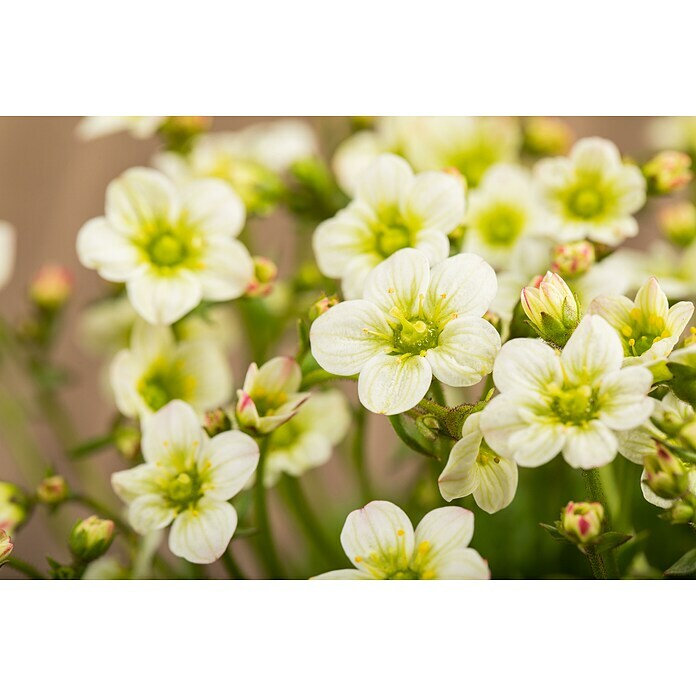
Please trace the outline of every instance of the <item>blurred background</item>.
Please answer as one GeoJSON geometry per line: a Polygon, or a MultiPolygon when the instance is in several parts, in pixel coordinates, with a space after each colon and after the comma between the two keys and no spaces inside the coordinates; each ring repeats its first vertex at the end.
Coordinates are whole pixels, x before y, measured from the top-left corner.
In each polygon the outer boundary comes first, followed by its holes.
{"type": "MultiPolygon", "coordinates": [[[[137,140],[125,132],[83,143],[74,136],[78,118],[0,118],[0,219],[10,222],[17,230],[17,259],[11,283],[0,292],[0,313],[11,322],[28,311],[27,286],[42,264],[49,262],[65,265],[74,276],[75,287],[54,359],[72,375],[69,383],[61,392],[61,405],[83,439],[105,433],[115,409],[104,396],[100,384],[104,361],[86,354],[78,343],[78,315],[87,304],[104,294],[104,283],[94,271],[81,268],[74,251],[77,231],[88,219],[103,214],[105,189],[109,182],[130,166],[147,165],[158,148],[157,139],[137,140]]],[[[337,457],[330,464],[304,476],[310,495],[320,496],[323,513],[336,540],[346,514],[364,501],[358,500],[352,477],[345,474],[337,457]]],[[[577,137],[596,135],[612,139],[623,153],[638,157],[648,152],[647,133],[649,119],[632,117],[565,118],[577,137]]],[[[369,416],[369,463],[377,494],[384,496],[419,463],[392,461],[396,440],[385,418],[369,416]]],[[[281,210],[256,225],[260,239],[257,248],[276,261],[282,259],[280,270],[292,262],[292,246],[287,239],[293,232],[291,221],[281,210]]],[[[67,550],[51,536],[47,515],[41,510],[21,533],[22,558],[43,566],[45,553],[65,559],[67,550]]],[[[53,435],[37,420],[33,427],[36,447],[48,464],[69,478],[60,446],[53,435]]],[[[282,553],[302,555],[302,549],[296,549],[290,521],[275,506],[274,515],[282,553]]],[[[23,478],[4,443],[0,441],[0,479],[23,484],[23,478]]],[[[655,206],[651,205],[640,215],[641,234],[632,244],[643,246],[656,236],[655,206]]],[[[124,467],[115,455],[107,452],[89,460],[98,478],[107,481],[109,472],[124,467]]],[[[212,130],[235,130],[262,118],[215,118],[212,130]]],[[[346,129],[345,120],[337,117],[307,119],[317,131],[346,129]]],[[[236,387],[240,385],[248,362],[243,345],[233,358],[236,387]]],[[[568,494],[547,492],[551,510],[558,510],[568,494]]],[[[514,520],[506,511],[499,513],[501,534],[514,527],[514,520]]],[[[539,534],[539,554],[556,553],[552,541],[539,534]]],[[[63,524],[70,524],[78,516],[78,508],[65,512],[63,524]]],[[[251,569],[253,560],[241,553],[242,561],[251,569]]],[[[476,545],[476,536],[473,544],[485,557],[487,549],[476,545]]],[[[5,568],[3,577],[12,577],[12,572],[5,568]]],[[[477,528],[485,513],[477,515],[477,528]]],[[[538,519],[551,522],[540,512],[538,519]]],[[[404,459],[413,459],[412,454],[404,453],[404,459]]]]}

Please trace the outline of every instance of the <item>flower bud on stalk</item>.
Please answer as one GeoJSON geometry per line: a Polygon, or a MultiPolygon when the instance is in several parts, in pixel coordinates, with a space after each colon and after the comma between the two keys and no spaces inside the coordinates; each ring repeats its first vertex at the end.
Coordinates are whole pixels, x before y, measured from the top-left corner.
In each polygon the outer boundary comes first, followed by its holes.
{"type": "Polygon", "coordinates": [[[328,311],[329,309],[338,304],[339,300],[335,295],[331,295],[322,297],[313,304],[309,309],[308,314],[310,322],[312,322],[320,316],[328,311]]]}
{"type": "Polygon", "coordinates": [[[688,247],[696,238],[696,206],[692,203],[688,201],[680,201],[662,209],[659,215],[659,224],[664,234],[670,241],[679,246],[688,247]]]}
{"type": "Polygon", "coordinates": [[[696,496],[688,495],[682,499],[678,500],[660,517],[667,520],[673,524],[692,524],[696,523],[696,496]]]}
{"type": "Polygon", "coordinates": [[[533,281],[532,285],[525,287],[521,294],[521,305],[528,319],[534,328],[541,337],[557,346],[562,347],[566,344],[579,322],[580,312],[577,301],[571,290],[559,275],[548,271],[542,280],[540,275],[533,281]]]}
{"type": "Polygon", "coordinates": [[[69,489],[65,479],[61,476],[56,475],[44,479],[39,485],[36,492],[36,496],[39,502],[45,505],[53,507],[61,503],[66,500],[69,494],[69,489]]]}
{"type": "Polygon", "coordinates": [[[552,271],[566,278],[572,278],[581,275],[589,270],[594,263],[596,258],[594,245],[587,241],[583,240],[581,241],[558,245],[554,248],[551,266],[552,271]]]}
{"type": "Polygon", "coordinates": [[[578,544],[585,545],[595,540],[601,532],[605,515],[603,506],[597,502],[577,502],[570,501],[561,512],[561,527],[566,536],[578,544]]]}
{"type": "Polygon", "coordinates": [[[4,529],[7,533],[11,534],[25,522],[30,504],[24,492],[18,487],[12,483],[0,481],[0,528],[4,529]]]}
{"type": "Polygon", "coordinates": [[[567,153],[574,139],[574,134],[571,128],[561,119],[550,117],[531,117],[525,120],[524,129],[524,149],[531,154],[537,156],[552,156],[563,155],[567,153]]]}
{"type": "Polygon", "coordinates": [[[0,529],[0,567],[5,563],[6,563],[13,549],[13,544],[10,538],[4,530],[0,529]]]}
{"type": "Polygon", "coordinates": [[[55,312],[61,309],[71,297],[74,283],[72,275],[69,270],[62,266],[53,264],[49,264],[42,267],[33,280],[29,288],[29,294],[32,301],[39,309],[49,312],[55,312]]]}
{"type": "Polygon", "coordinates": [[[114,521],[101,519],[96,516],[92,516],[84,520],[78,521],[71,533],[69,541],[69,548],[76,559],[83,563],[89,563],[104,555],[108,550],[113,540],[114,530],[114,521]]]}
{"type": "Polygon", "coordinates": [[[273,288],[273,284],[277,278],[278,274],[278,269],[276,264],[271,260],[265,257],[259,256],[253,256],[254,268],[254,277],[247,288],[246,293],[247,297],[265,297],[269,295],[273,288]]]}
{"type": "Polygon", "coordinates": [[[231,420],[223,408],[218,408],[213,410],[207,411],[204,415],[204,419],[203,426],[209,436],[213,437],[218,434],[231,430],[232,427],[231,420]]]}
{"type": "Polygon", "coordinates": [[[662,151],[642,167],[642,171],[647,181],[649,195],[666,195],[681,190],[690,182],[692,178],[690,157],[684,153],[673,151],[662,151]]]}
{"type": "Polygon", "coordinates": [[[644,462],[647,485],[657,496],[671,500],[679,498],[688,491],[688,474],[679,459],[663,446],[658,444],[655,453],[645,457],[644,462]]]}

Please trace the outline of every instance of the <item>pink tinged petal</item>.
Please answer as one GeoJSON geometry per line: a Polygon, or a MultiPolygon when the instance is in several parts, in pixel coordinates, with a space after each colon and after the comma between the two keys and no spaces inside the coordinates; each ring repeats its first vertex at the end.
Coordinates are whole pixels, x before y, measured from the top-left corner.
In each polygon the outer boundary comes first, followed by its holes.
{"type": "Polygon", "coordinates": [[[128,280],[127,289],[129,300],[138,313],[147,321],[152,324],[172,324],[197,306],[202,298],[202,290],[199,278],[190,271],[181,270],[172,275],[161,275],[146,266],[128,280]]]}
{"type": "Polygon", "coordinates": [[[372,412],[387,415],[392,415],[404,412],[412,408],[425,396],[432,380],[432,371],[427,359],[418,356],[377,355],[362,367],[358,382],[358,393],[361,403],[372,412]]]}
{"type": "Polygon", "coordinates": [[[521,338],[511,340],[504,344],[496,358],[493,374],[494,383],[500,392],[527,392],[532,391],[545,393],[549,384],[554,383],[559,385],[563,384],[563,374],[557,352],[543,341],[536,339],[521,338]]]}
{"type": "Polygon", "coordinates": [[[513,457],[514,451],[510,445],[511,438],[519,432],[524,430],[530,425],[524,417],[525,411],[521,402],[503,394],[495,397],[486,406],[482,412],[480,426],[486,441],[495,451],[507,457],[513,457]]]}
{"type": "Polygon", "coordinates": [[[623,349],[621,341],[615,330],[601,317],[597,315],[586,315],[575,330],[562,352],[561,357],[561,362],[565,372],[571,380],[576,378],[585,383],[596,381],[620,368],[623,360],[623,349]]]}
{"type": "Polygon", "coordinates": [[[243,295],[254,278],[254,266],[253,261],[246,247],[239,240],[223,237],[215,237],[206,242],[205,254],[201,262],[201,268],[196,270],[196,275],[201,286],[202,296],[206,299],[216,301],[224,301],[237,298],[243,295]]]}
{"type": "Polygon", "coordinates": [[[451,450],[446,466],[438,480],[440,492],[444,499],[450,502],[454,499],[466,497],[475,491],[478,487],[480,482],[479,469],[476,462],[483,439],[483,435],[479,427],[480,413],[475,413],[468,417],[462,429],[462,435],[451,450]]]}
{"type": "Polygon", "coordinates": [[[413,553],[414,547],[414,530],[409,518],[398,506],[386,501],[372,501],[364,507],[349,514],[341,533],[341,543],[349,559],[358,569],[375,577],[383,576],[384,564],[399,564],[403,562],[405,568],[413,553]]]}
{"type": "Polygon", "coordinates": [[[260,422],[259,413],[253,400],[249,393],[243,390],[237,390],[237,394],[236,415],[239,422],[244,428],[258,429],[260,422]]]}
{"type": "Polygon", "coordinates": [[[593,300],[589,308],[589,312],[603,317],[615,330],[621,331],[624,326],[630,326],[633,321],[630,313],[634,306],[633,302],[625,296],[601,296],[593,300]]]}
{"type": "Polygon", "coordinates": [[[574,468],[585,469],[590,469],[609,464],[615,457],[618,450],[618,445],[616,437],[607,426],[598,420],[593,420],[581,426],[570,426],[567,431],[566,443],[563,449],[563,456],[567,463],[574,468]]]}
{"type": "Polygon", "coordinates": [[[650,277],[638,291],[635,298],[635,306],[640,309],[644,316],[647,317],[654,315],[665,317],[669,310],[669,304],[666,296],[664,292],[661,288],[656,278],[650,277]]]}
{"type": "Polygon", "coordinates": [[[497,282],[495,273],[490,265],[477,255],[464,253],[453,256],[438,264],[432,269],[429,289],[426,298],[426,312],[435,315],[441,321],[464,315],[472,315],[480,317],[487,311],[497,292],[497,282]]]}
{"type": "Polygon", "coordinates": [[[193,408],[188,404],[179,400],[173,400],[146,420],[143,427],[142,448],[143,456],[148,463],[166,462],[174,453],[190,453],[196,456],[207,440],[207,436],[200,425],[198,416],[193,408]]]}
{"type": "Polygon", "coordinates": [[[310,337],[312,354],[322,368],[333,374],[340,375],[352,375],[358,373],[368,361],[390,349],[393,332],[385,317],[384,313],[373,304],[365,300],[352,300],[340,303],[314,321],[310,330],[310,337]]]}
{"type": "Polygon", "coordinates": [[[377,210],[383,206],[396,205],[407,195],[411,188],[414,178],[411,168],[405,160],[395,155],[385,154],[376,158],[373,162],[360,176],[356,183],[356,198],[377,210]]]}
{"type": "MultiPolygon", "coordinates": [[[[287,357],[276,357],[265,363],[259,370],[254,380],[250,390],[253,394],[254,389],[260,389],[266,392],[295,392],[299,389],[302,378],[302,373],[298,364],[293,358],[287,357]]],[[[247,385],[245,381],[245,389],[247,385]]]]}
{"type": "Polygon", "coordinates": [[[90,220],[80,229],[77,239],[77,253],[81,263],[88,268],[97,270],[104,279],[114,282],[123,282],[129,279],[137,269],[141,261],[139,252],[133,243],[124,235],[118,232],[109,224],[105,218],[101,217],[90,220]]]}
{"type": "Polygon", "coordinates": [[[131,503],[137,498],[141,496],[157,494],[160,489],[156,482],[158,477],[158,468],[153,464],[141,464],[133,468],[113,473],[111,477],[111,483],[114,490],[118,497],[126,503],[131,503]]]}
{"type": "Polygon", "coordinates": [[[229,545],[237,525],[237,515],[235,509],[228,503],[211,499],[206,496],[198,502],[196,508],[187,510],[178,515],[173,524],[169,536],[169,547],[172,553],[193,563],[202,564],[209,564],[220,558],[229,545]]]}
{"type": "Polygon", "coordinates": [[[217,435],[208,442],[202,456],[204,469],[207,477],[207,484],[206,497],[223,501],[228,500],[238,493],[248,481],[256,469],[259,459],[259,448],[256,442],[249,436],[239,431],[229,431],[217,435]]]}
{"type": "Polygon", "coordinates": [[[348,274],[348,266],[353,259],[366,253],[373,249],[375,244],[374,234],[366,223],[350,206],[340,212],[334,217],[321,223],[314,232],[313,241],[313,247],[319,268],[324,275],[331,278],[339,278],[348,274]]]}
{"type": "Polygon", "coordinates": [[[395,306],[409,318],[418,314],[420,299],[427,292],[430,279],[430,270],[428,258],[422,252],[408,248],[397,251],[372,271],[367,279],[364,292],[364,299],[371,302],[388,315],[395,306]]]}
{"type": "Polygon", "coordinates": [[[606,426],[614,430],[625,430],[638,427],[647,421],[653,411],[654,401],[647,396],[652,384],[652,373],[646,368],[636,366],[625,368],[603,378],[600,386],[599,395],[600,410],[599,418],[606,426]]]}
{"type": "Polygon", "coordinates": [[[463,220],[465,209],[465,201],[464,188],[461,181],[457,178],[441,172],[425,172],[415,177],[411,189],[406,196],[402,205],[402,213],[411,226],[417,226],[421,228],[435,228],[447,234],[457,227],[463,220]]]}
{"type": "Polygon", "coordinates": [[[448,236],[439,230],[430,228],[419,231],[414,238],[413,247],[424,254],[427,258],[431,266],[438,264],[448,258],[450,249],[450,244],[448,236]]]}
{"type": "Polygon", "coordinates": [[[443,580],[489,580],[491,576],[490,570],[486,561],[482,558],[478,552],[473,549],[465,548],[467,549],[457,550],[448,554],[439,561],[437,568],[437,574],[436,579],[443,580]]]}
{"type": "Polygon", "coordinates": [[[110,225],[120,232],[126,234],[137,234],[157,222],[173,223],[178,219],[180,207],[178,197],[173,185],[166,176],[155,170],[142,167],[135,167],[128,170],[108,185],[106,196],[106,217],[110,225]]]}
{"type": "Polygon", "coordinates": [[[567,439],[567,428],[561,424],[550,422],[534,422],[529,424],[523,429],[518,431],[511,435],[507,445],[513,453],[513,457],[519,466],[526,467],[537,467],[553,459],[565,446],[567,439]]]}
{"type": "Polygon", "coordinates": [[[175,510],[170,506],[162,495],[158,494],[148,494],[136,498],[130,505],[128,511],[128,516],[129,522],[135,531],[139,534],[146,534],[153,531],[164,528],[170,524],[175,516],[175,510]]]}
{"type": "Polygon", "coordinates": [[[231,186],[219,179],[203,179],[188,183],[181,189],[182,209],[182,215],[188,224],[193,226],[206,237],[214,236],[235,237],[239,234],[244,226],[246,214],[243,202],[231,186]]]}
{"type": "Polygon", "coordinates": [[[458,387],[470,386],[479,382],[484,375],[491,373],[497,353],[500,349],[500,336],[494,327],[484,319],[469,316],[449,321],[438,338],[438,346],[427,351],[426,356],[435,377],[445,384],[458,387]]]}
{"type": "Polygon", "coordinates": [[[356,569],[346,569],[344,570],[338,570],[325,573],[310,578],[310,580],[372,580],[376,579],[374,576],[356,569]]]}

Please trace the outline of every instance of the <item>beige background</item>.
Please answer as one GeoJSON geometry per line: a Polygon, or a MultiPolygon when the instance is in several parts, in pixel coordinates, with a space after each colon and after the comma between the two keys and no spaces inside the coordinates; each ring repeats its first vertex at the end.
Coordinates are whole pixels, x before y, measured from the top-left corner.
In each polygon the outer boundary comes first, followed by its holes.
{"type": "MultiPolygon", "coordinates": [[[[26,310],[26,288],[32,276],[44,262],[56,262],[67,266],[75,276],[75,294],[66,318],[67,324],[57,347],[56,359],[76,376],[75,382],[63,391],[64,404],[83,437],[102,434],[112,414],[112,407],[101,398],[97,382],[101,363],[81,352],[75,337],[76,318],[82,306],[103,293],[104,285],[95,272],[80,268],[74,250],[76,233],[86,220],[103,213],[104,194],[107,184],[129,166],[147,164],[156,149],[155,141],[136,141],[124,133],[83,144],[74,137],[75,118],[42,118],[0,118],[0,218],[11,222],[18,231],[17,263],[11,284],[0,293],[0,311],[5,318],[20,317],[26,310]]],[[[645,118],[568,118],[578,136],[599,135],[613,139],[622,150],[636,156],[645,151],[645,118]]],[[[66,551],[49,537],[43,512],[21,534],[21,557],[41,565],[45,551],[66,559],[66,551]]],[[[288,220],[280,213],[265,221],[263,233],[276,251],[283,248],[283,237],[292,233],[288,220]]],[[[391,476],[384,456],[384,419],[373,418],[371,432],[372,461],[385,462],[378,473],[383,479],[391,476]]],[[[351,495],[349,482],[342,476],[338,466],[333,463],[316,474],[317,480],[339,495],[351,495]]],[[[38,445],[59,468],[63,466],[59,449],[50,434],[37,424],[35,434],[38,445]]],[[[7,455],[6,447],[0,442],[0,480],[22,481],[21,473],[7,455]]],[[[217,118],[214,123],[214,130],[236,129],[258,118],[217,118]]],[[[101,455],[94,463],[103,477],[117,465],[112,455],[101,455]]],[[[653,216],[649,214],[642,219],[641,243],[654,234],[653,216]]],[[[314,126],[322,128],[340,126],[336,120],[313,119],[314,126]]],[[[242,380],[244,357],[237,356],[235,367],[236,383],[242,380]]],[[[281,540],[289,522],[278,514],[275,521],[281,528],[281,540]]],[[[75,518],[79,510],[72,508],[65,523],[75,518]]]]}

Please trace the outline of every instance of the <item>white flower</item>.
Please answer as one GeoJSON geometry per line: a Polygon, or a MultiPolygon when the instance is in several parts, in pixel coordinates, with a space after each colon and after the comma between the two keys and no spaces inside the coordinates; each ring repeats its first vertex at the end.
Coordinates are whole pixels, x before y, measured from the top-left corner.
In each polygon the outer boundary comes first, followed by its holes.
{"type": "Polygon", "coordinates": [[[294,162],[314,156],[318,151],[318,144],[313,130],[309,124],[295,119],[288,119],[255,124],[239,131],[204,134],[195,141],[192,151],[186,157],[171,153],[163,153],[156,156],[154,164],[178,182],[185,182],[202,178],[219,178],[230,184],[241,198],[250,214],[263,214],[269,212],[277,201],[283,186],[280,177],[294,162]]]}
{"type": "Polygon", "coordinates": [[[560,354],[538,339],[514,339],[505,344],[498,355],[493,372],[495,385],[501,393],[488,404],[482,413],[481,428],[489,445],[501,455],[513,458],[521,466],[534,467],[549,461],[561,452],[567,463],[576,468],[589,469],[612,462],[617,452],[617,432],[636,428],[648,419],[653,409],[653,401],[646,396],[652,385],[651,372],[640,365],[621,369],[623,351],[619,337],[607,322],[599,316],[588,315],[581,322],[560,354]]]}
{"type": "Polygon", "coordinates": [[[372,501],[363,508],[350,513],[341,533],[341,543],[349,559],[356,568],[329,572],[312,578],[324,580],[403,580],[490,579],[490,572],[487,564],[475,550],[468,548],[474,529],[474,515],[470,511],[457,507],[446,507],[433,510],[422,519],[415,531],[407,515],[393,503],[382,501],[372,501]]]}
{"type": "Polygon", "coordinates": [[[15,231],[13,227],[7,223],[0,220],[0,290],[9,282],[13,271],[15,260],[15,231]]]}
{"type": "Polygon", "coordinates": [[[295,416],[275,430],[270,437],[264,473],[265,477],[264,484],[269,487],[275,485],[282,473],[297,477],[309,470],[327,463],[331,456],[333,449],[347,434],[351,421],[351,412],[345,396],[339,390],[330,390],[323,392],[315,393],[300,407],[295,416]]]}
{"type": "Polygon", "coordinates": [[[466,220],[467,228],[464,238],[463,250],[479,254],[496,268],[508,268],[516,248],[528,236],[541,236],[549,232],[549,226],[545,220],[544,212],[540,207],[531,176],[527,170],[519,166],[507,164],[498,164],[489,168],[484,175],[478,188],[470,193],[466,220]]]}
{"type": "Polygon", "coordinates": [[[232,372],[219,346],[211,341],[185,341],[177,344],[171,328],[138,322],[133,331],[129,349],[122,350],[115,356],[111,365],[111,385],[119,411],[127,416],[144,418],[176,399],[185,401],[201,414],[205,411],[224,404],[230,400],[232,391],[232,372]]]}
{"type": "Polygon", "coordinates": [[[241,427],[253,430],[260,434],[266,434],[274,430],[294,416],[309,396],[308,392],[298,392],[302,379],[302,372],[296,361],[288,357],[276,357],[267,362],[259,369],[255,363],[251,364],[247,371],[242,389],[237,391],[236,418],[241,427]]]}
{"type": "MultiPolygon", "coordinates": [[[[642,492],[645,500],[649,503],[663,509],[671,509],[677,501],[673,499],[665,498],[657,495],[649,486],[647,482],[648,477],[648,473],[645,468],[642,474],[640,483],[642,492]]],[[[688,493],[696,497],[696,469],[692,469],[687,472],[688,488],[688,493]]]]}
{"type": "Polygon", "coordinates": [[[106,216],[92,219],[83,226],[78,235],[77,252],[83,265],[97,270],[105,280],[125,283],[130,301],[141,316],[152,324],[171,324],[197,306],[202,299],[217,301],[233,299],[242,295],[253,276],[253,262],[246,248],[234,238],[244,226],[245,214],[243,204],[229,186],[217,180],[201,180],[186,185],[179,192],[162,173],[145,168],[133,168],[111,183],[106,193],[106,216]]]}
{"type": "Polygon", "coordinates": [[[474,499],[479,507],[485,511],[492,514],[508,506],[514,498],[518,482],[518,471],[515,462],[499,455],[491,449],[485,441],[480,426],[481,412],[476,412],[467,418],[462,429],[461,439],[455,444],[450,453],[447,464],[438,480],[440,491],[444,499],[449,502],[454,499],[465,497],[473,493],[474,499]]]}
{"type": "Polygon", "coordinates": [[[78,125],[76,131],[77,136],[83,140],[91,140],[121,132],[127,132],[136,139],[146,139],[152,137],[168,117],[162,116],[90,116],[82,119],[78,125]]]}
{"type": "Polygon", "coordinates": [[[415,176],[406,161],[394,155],[381,155],[361,176],[357,185],[356,196],[350,205],[335,216],[319,225],[314,234],[313,245],[319,268],[328,278],[341,278],[344,296],[349,300],[361,297],[367,275],[374,267],[400,249],[411,247],[419,249],[427,256],[431,265],[446,259],[449,253],[448,233],[455,229],[462,221],[465,210],[464,190],[461,182],[454,177],[441,172],[427,172],[415,176]]]}
{"type": "Polygon", "coordinates": [[[590,306],[590,312],[603,317],[617,332],[621,338],[626,358],[624,364],[642,363],[647,364],[666,357],[672,352],[694,311],[694,305],[690,302],[679,302],[670,308],[667,297],[656,279],[652,277],[639,289],[634,302],[623,296],[603,296],[595,299],[590,306]]]}
{"type": "Polygon", "coordinates": [[[259,459],[259,448],[252,438],[238,431],[228,431],[210,439],[200,425],[195,411],[182,401],[173,401],[146,421],[142,441],[142,451],[146,463],[112,475],[112,484],[116,493],[128,506],[128,519],[136,532],[143,535],[172,525],[169,537],[169,547],[172,553],[193,563],[212,563],[224,553],[236,529],[237,517],[235,510],[228,500],[241,490],[255,470],[259,459]]]}
{"type": "Polygon", "coordinates": [[[521,133],[519,124],[515,119],[505,118],[471,117],[432,117],[427,120],[417,138],[413,139],[407,151],[408,157],[417,170],[454,168],[462,174],[471,189],[478,186],[489,167],[500,162],[512,162],[517,160],[521,144],[521,133]]]}
{"type": "Polygon", "coordinates": [[[619,151],[612,142],[599,138],[584,138],[574,145],[568,157],[558,157],[541,160],[535,167],[535,176],[539,184],[543,199],[554,220],[554,228],[559,241],[572,241],[587,238],[593,241],[614,246],[638,233],[638,225],[632,215],[645,204],[647,186],[638,166],[623,163],[619,151]]]}
{"type": "Polygon", "coordinates": [[[364,299],[345,301],[333,307],[315,320],[310,331],[312,353],[321,367],[333,374],[346,376],[359,373],[358,390],[360,401],[371,411],[388,415],[404,412],[416,405],[425,395],[434,376],[444,384],[461,387],[475,384],[490,371],[500,344],[500,337],[491,324],[481,318],[496,293],[495,275],[491,267],[477,255],[459,253],[430,269],[427,256],[417,250],[405,249],[397,252],[373,271],[367,279],[364,299]]]}

